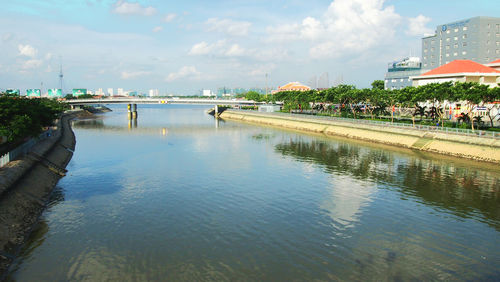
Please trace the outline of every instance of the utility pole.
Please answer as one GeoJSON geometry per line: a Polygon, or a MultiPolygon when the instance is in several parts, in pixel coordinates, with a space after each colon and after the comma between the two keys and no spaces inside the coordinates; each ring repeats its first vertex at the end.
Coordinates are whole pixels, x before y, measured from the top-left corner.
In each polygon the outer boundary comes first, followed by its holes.
{"type": "Polygon", "coordinates": [[[265,76],[266,80],[266,99],[268,96],[268,75],[266,72],[265,76]]]}

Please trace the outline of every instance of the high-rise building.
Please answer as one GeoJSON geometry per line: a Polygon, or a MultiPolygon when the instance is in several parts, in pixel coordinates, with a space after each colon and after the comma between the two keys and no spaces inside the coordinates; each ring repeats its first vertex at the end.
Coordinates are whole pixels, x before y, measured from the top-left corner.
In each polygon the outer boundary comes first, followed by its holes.
{"type": "Polygon", "coordinates": [[[437,26],[435,34],[422,39],[422,67],[425,69],[432,69],[448,63],[454,60],[471,60],[483,64],[488,63],[500,57],[500,18],[479,16],[472,18],[458,21],[437,26]]]}
{"type": "Polygon", "coordinates": [[[100,88],[99,89],[95,91],[95,95],[103,96],[104,94],[103,90],[104,89],[100,88]]]}
{"type": "Polygon", "coordinates": [[[117,95],[120,96],[125,96],[125,92],[124,92],[123,88],[118,88],[117,91],[117,95]]]}
{"type": "Polygon", "coordinates": [[[401,60],[389,63],[388,66],[388,70],[385,76],[384,88],[390,90],[401,89],[412,85],[412,79],[411,77],[420,75],[426,71],[422,67],[420,58],[416,57],[408,57],[401,60]]]}
{"type": "Polygon", "coordinates": [[[328,72],[325,72],[318,78],[317,83],[317,88],[320,89],[325,89],[329,88],[329,76],[328,72]]]}
{"type": "Polygon", "coordinates": [[[149,92],[149,97],[158,97],[159,95],[159,90],[157,89],[150,89],[149,92]]]}
{"type": "Polygon", "coordinates": [[[312,88],[313,89],[314,89],[318,88],[318,80],[316,75],[313,76],[309,79],[308,86],[312,88]]]}
{"type": "Polygon", "coordinates": [[[113,88],[108,88],[107,91],[108,96],[114,96],[113,88]]]}

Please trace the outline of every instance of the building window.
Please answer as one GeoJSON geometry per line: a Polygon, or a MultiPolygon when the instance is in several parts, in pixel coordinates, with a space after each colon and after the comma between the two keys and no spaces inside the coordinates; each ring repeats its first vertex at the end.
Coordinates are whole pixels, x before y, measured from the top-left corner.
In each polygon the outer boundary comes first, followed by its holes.
{"type": "Polygon", "coordinates": [[[450,38],[446,38],[446,42],[449,42],[450,40],[450,38]]]}
{"type": "Polygon", "coordinates": [[[432,41],[431,39],[431,44],[432,46],[435,42],[434,38],[432,41]]]}
{"type": "Polygon", "coordinates": [[[424,56],[423,59],[426,60],[427,60],[427,56],[424,56]]]}
{"type": "Polygon", "coordinates": [[[431,67],[434,66],[435,63],[433,62],[431,62],[431,67]]]}
{"type": "Polygon", "coordinates": [[[450,49],[450,45],[446,45],[445,49],[448,50],[450,49]]]}
{"type": "Polygon", "coordinates": [[[433,51],[435,50],[433,46],[431,49],[431,52],[435,52],[433,51]]]}
{"type": "Polygon", "coordinates": [[[449,53],[445,53],[447,54],[444,56],[449,57],[449,53]]]}
{"type": "Polygon", "coordinates": [[[489,28],[492,26],[488,23],[487,26],[489,28]]]}
{"type": "Polygon", "coordinates": [[[426,64],[425,62],[424,67],[427,67],[427,63],[426,64]]]}
{"type": "Polygon", "coordinates": [[[458,43],[455,43],[454,46],[454,48],[458,48],[458,43]]]}
{"type": "Polygon", "coordinates": [[[467,34],[463,34],[462,38],[465,39],[467,38],[467,34]]]}
{"type": "Polygon", "coordinates": [[[431,55],[431,59],[434,59],[435,56],[433,55],[431,55]]]}
{"type": "Polygon", "coordinates": [[[500,41],[496,41],[496,46],[500,46],[500,41]]]}
{"type": "Polygon", "coordinates": [[[496,54],[500,54],[500,49],[496,49],[496,54]]]}
{"type": "Polygon", "coordinates": [[[395,83],[396,81],[396,79],[392,79],[392,82],[395,83]]]}
{"type": "Polygon", "coordinates": [[[450,32],[450,30],[447,30],[446,33],[449,34],[450,32]]]}
{"type": "Polygon", "coordinates": [[[464,26],[463,29],[463,31],[466,31],[468,29],[467,26],[464,26]]]}
{"type": "Polygon", "coordinates": [[[467,42],[462,42],[462,44],[464,47],[467,46],[467,42]]]}
{"type": "Polygon", "coordinates": [[[500,33],[496,33],[496,38],[500,38],[500,33]]]}
{"type": "Polygon", "coordinates": [[[453,55],[456,56],[459,54],[456,52],[454,52],[453,55]]]}
{"type": "Polygon", "coordinates": [[[454,32],[458,32],[458,28],[456,28],[455,27],[454,32]]]}
{"type": "Polygon", "coordinates": [[[424,53],[427,53],[428,51],[428,49],[424,49],[424,53]]]}
{"type": "Polygon", "coordinates": [[[462,51],[462,55],[466,55],[468,53],[466,51],[462,51]]]}
{"type": "Polygon", "coordinates": [[[405,80],[402,78],[401,77],[400,82],[403,82],[405,80]]]}

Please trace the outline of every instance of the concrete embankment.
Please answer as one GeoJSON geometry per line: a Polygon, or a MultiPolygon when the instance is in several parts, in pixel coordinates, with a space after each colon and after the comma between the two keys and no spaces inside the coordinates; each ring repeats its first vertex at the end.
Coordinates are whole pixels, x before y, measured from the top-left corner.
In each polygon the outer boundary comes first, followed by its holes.
{"type": "Polygon", "coordinates": [[[418,150],[432,152],[476,160],[496,163],[500,163],[500,139],[489,138],[452,134],[434,131],[423,131],[410,128],[401,128],[389,126],[376,125],[308,117],[300,117],[300,115],[286,115],[241,111],[227,110],[221,114],[220,118],[231,120],[268,125],[272,126],[304,131],[319,133],[332,136],[340,136],[373,142],[408,148],[418,150]]]}
{"type": "Polygon", "coordinates": [[[13,161],[0,169],[0,280],[4,279],[8,268],[19,251],[20,247],[26,240],[41,214],[45,208],[54,187],[60,178],[64,176],[65,168],[72,156],[75,145],[75,138],[69,122],[79,113],[64,114],[56,123],[57,129],[52,136],[38,143],[32,148],[31,152],[19,160],[13,161]]]}

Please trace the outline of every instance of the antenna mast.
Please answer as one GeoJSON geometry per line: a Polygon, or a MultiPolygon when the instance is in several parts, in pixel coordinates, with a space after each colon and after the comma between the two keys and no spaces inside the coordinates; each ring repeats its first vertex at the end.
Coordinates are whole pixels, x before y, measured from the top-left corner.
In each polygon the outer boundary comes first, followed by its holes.
{"type": "Polygon", "coordinates": [[[59,81],[61,91],[64,96],[63,92],[64,94],[63,87],[63,77],[62,64],[62,60],[60,55],[60,66],[59,81]]]}

